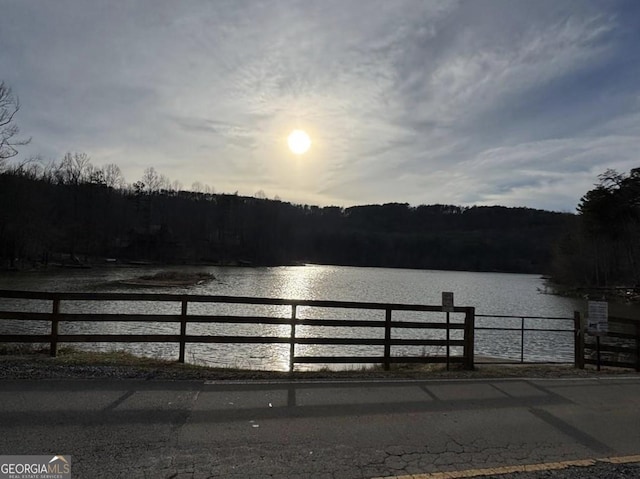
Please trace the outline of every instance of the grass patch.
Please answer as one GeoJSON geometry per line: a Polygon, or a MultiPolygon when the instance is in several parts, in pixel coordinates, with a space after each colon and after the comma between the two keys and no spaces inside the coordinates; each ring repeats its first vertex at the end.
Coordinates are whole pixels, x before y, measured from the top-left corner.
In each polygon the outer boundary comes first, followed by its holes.
{"type": "Polygon", "coordinates": [[[199,364],[192,364],[157,358],[137,356],[125,351],[111,351],[107,352],[85,351],[69,347],[60,347],[57,357],[50,357],[48,347],[42,349],[34,348],[30,345],[0,345],[0,379],[64,379],[71,378],[82,379],[93,378],[134,379],[207,380],[262,380],[297,379],[302,380],[325,379],[331,380],[386,379],[453,379],[523,377],[544,378],[569,377],[591,377],[604,374],[634,374],[630,369],[604,368],[601,373],[590,367],[580,371],[568,365],[506,365],[480,364],[472,371],[464,370],[460,364],[453,364],[447,372],[445,364],[392,364],[388,372],[381,365],[359,366],[344,370],[334,370],[327,368],[310,371],[296,371],[292,373],[281,371],[249,370],[230,367],[215,367],[199,364]]]}
{"type": "Polygon", "coordinates": [[[135,369],[147,371],[155,371],[164,370],[173,372],[200,373],[206,374],[208,372],[222,370],[230,372],[237,372],[242,370],[231,368],[215,368],[199,364],[185,363],[181,363],[177,361],[152,357],[138,356],[128,352],[120,350],[108,351],[90,351],[80,350],[69,347],[59,348],[56,358],[52,358],[56,365],[63,366],[89,366],[102,367],[100,366],[135,369]]]}
{"type": "Polygon", "coordinates": [[[74,348],[65,347],[59,349],[56,359],[57,364],[78,365],[83,365],[88,364],[95,365],[124,366],[147,367],[165,367],[173,364],[171,361],[148,357],[143,357],[137,356],[125,351],[110,351],[104,352],[79,350],[74,348]]]}
{"type": "Polygon", "coordinates": [[[42,344],[33,344],[29,343],[25,344],[19,343],[0,343],[0,356],[17,356],[40,355],[49,353],[49,346],[42,344]]]}

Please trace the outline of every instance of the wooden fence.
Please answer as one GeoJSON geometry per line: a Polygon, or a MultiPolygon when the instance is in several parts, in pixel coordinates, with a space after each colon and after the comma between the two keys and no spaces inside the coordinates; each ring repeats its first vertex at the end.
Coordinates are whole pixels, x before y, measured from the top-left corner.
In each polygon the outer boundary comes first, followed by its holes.
{"type": "Polygon", "coordinates": [[[464,313],[464,322],[452,322],[448,313],[444,322],[408,321],[394,319],[394,313],[403,311],[443,313],[443,306],[331,301],[278,299],[246,297],[129,293],[62,293],[0,290],[0,301],[4,299],[43,300],[51,302],[50,312],[25,312],[0,307],[0,326],[2,320],[37,321],[50,321],[50,332],[46,334],[0,334],[0,343],[49,343],[51,355],[55,357],[59,343],[179,343],[179,361],[184,363],[186,344],[193,343],[278,344],[289,344],[289,368],[292,372],[296,363],[340,363],[383,364],[386,370],[393,363],[447,363],[461,363],[465,369],[474,369],[474,323],[475,311],[473,307],[454,307],[453,313],[464,313]],[[180,325],[180,334],[61,334],[59,330],[61,322],[107,322],[175,323],[180,325]],[[71,313],[62,312],[62,304],[81,302],[174,302],[180,304],[181,314],[153,314],[71,313]],[[187,335],[187,325],[194,323],[220,323],[250,325],[286,325],[290,328],[288,336],[187,335]],[[291,312],[287,317],[189,314],[189,304],[210,303],[287,306],[291,312]],[[296,345],[379,346],[381,354],[372,356],[345,355],[307,356],[296,356],[296,345]],[[301,336],[296,335],[298,326],[342,328],[370,328],[384,332],[384,338],[301,336]],[[384,314],[384,319],[305,319],[297,317],[297,309],[303,306],[317,308],[333,308],[351,310],[366,310],[369,317],[384,314]],[[445,355],[400,356],[391,354],[394,346],[438,347],[445,350],[445,355]],[[394,331],[403,329],[443,331],[446,339],[419,338],[411,339],[394,336],[394,331]],[[451,331],[462,331],[462,339],[451,339],[451,331]],[[451,347],[462,348],[463,355],[451,355],[451,347]]]}
{"type": "Polygon", "coordinates": [[[598,334],[585,330],[581,346],[585,364],[596,365],[598,370],[603,366],[630,368],[640,372],[640,321],[610,316],[608,320],[608,332],[598,334]]]}

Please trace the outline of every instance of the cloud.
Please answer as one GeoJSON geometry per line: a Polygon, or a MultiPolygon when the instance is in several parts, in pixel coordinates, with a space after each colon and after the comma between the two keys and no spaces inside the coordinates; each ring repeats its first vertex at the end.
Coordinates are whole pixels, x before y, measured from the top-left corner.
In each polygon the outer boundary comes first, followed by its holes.
{"type": "Polygon", "coordinates": [[[251,194],[262,189],[292,202],[348,205],[392,201],[413,203],[502,204],[572,210],[600,172],[612,167],[625,171],[633,166],[640,124],[638,8],[630,1],[506,1],[440,2],[405,0],[301,1],[190,1],[179,4],[165,0],[129,2],[62,0],[55,2],[25,1],[8,3],[0,20],[0,64],[8,66],[4,78],[21,98],[23,108],[18,119],[23,132],[34,140],[21,154],[59,158],[67,151],[86,151],[97,164],[116,162],[132,182],[150,165],[187,186],[197,180],[214,186],[216,190],[251,194]],[[297,159],[286,150],[286,134],[300,126],[312,135],[313,147],[304,158],[297,159]]]}

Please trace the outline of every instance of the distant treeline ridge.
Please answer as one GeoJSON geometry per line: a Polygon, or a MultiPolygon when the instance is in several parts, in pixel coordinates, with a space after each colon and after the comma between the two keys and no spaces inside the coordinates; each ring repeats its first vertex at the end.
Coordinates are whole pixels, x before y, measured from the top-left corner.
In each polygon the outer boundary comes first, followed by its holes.
{"type": "Polygon", "coordinates": [[[146,171],[147,178],[127,187],[117,165],[93,169],[86,155],[67,155],[61,164],[47,169],[40,167],[6,169],[0,176],[0,260],[4,266],[45,263],[66,258],[90,259],[111,258],[172,263],[203,262],[226,264],[276,265],[309,262],[328,264],[458,270],[542,273],[549,271],[554,244],[576,219],[575,215],[524,208],[488,207],[465,207],[446,205],[412,206],[396,203],[345,208],[298,205],[256,197],[186,191],[171,187],[171,183],[152,169],[146,171]]]}

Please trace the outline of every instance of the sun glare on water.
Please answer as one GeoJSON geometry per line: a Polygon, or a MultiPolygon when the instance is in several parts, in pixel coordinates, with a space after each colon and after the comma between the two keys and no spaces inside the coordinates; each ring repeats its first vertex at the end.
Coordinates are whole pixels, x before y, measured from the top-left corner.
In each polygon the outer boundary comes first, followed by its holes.
{"type": "Polygon", "coordinates": [[[306,153],[309,149],[311,144],[311,140],[308,134],[304,130],[296,129],[291,132],[288,137],[287,140],[289,148],[294,154],[299,155],[306,153]]]}

